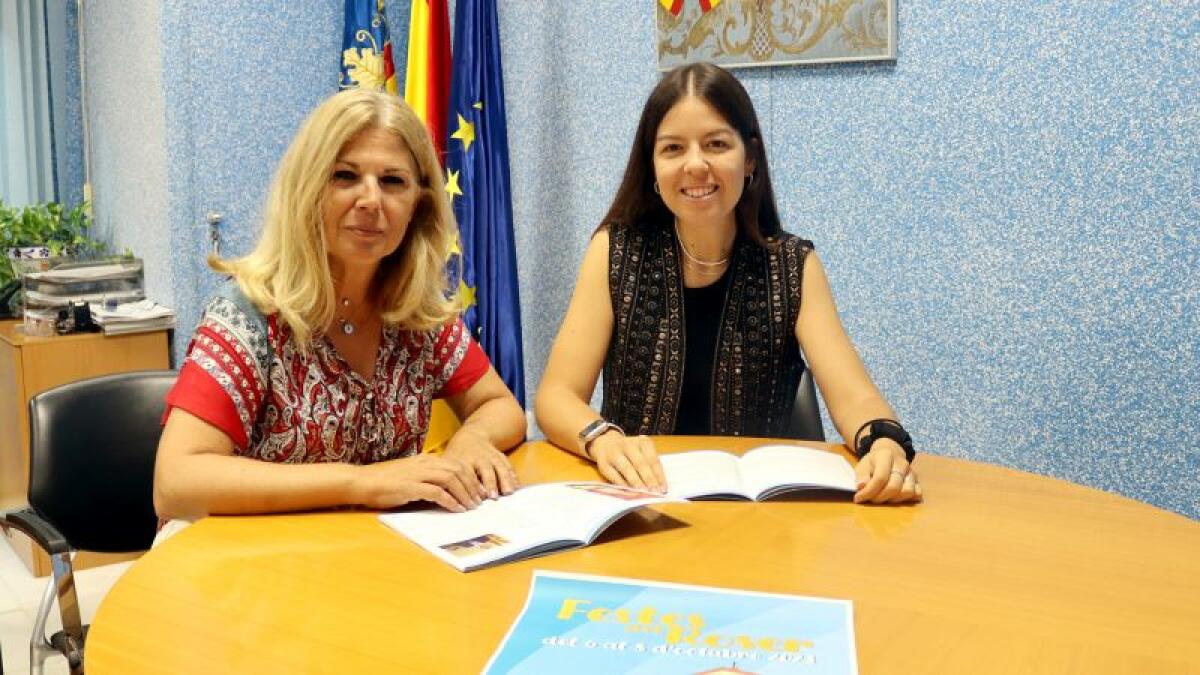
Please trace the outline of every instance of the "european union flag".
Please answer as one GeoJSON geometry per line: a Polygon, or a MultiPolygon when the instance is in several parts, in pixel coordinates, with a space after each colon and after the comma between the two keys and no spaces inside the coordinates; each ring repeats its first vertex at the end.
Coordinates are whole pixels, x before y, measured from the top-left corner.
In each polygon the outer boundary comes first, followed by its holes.
{"type": "Polygon", "coordinates": [[[451,88],[447,129],[453,130],[447,142],[447,189],[459,224],[463,272],[457,290],[466,308],[465,321],[503,379],[523,406],[525,395],[519,299],[510,192],[509,162],[499,36],[495,0],[458,0],[454,31],[451,88]]]}

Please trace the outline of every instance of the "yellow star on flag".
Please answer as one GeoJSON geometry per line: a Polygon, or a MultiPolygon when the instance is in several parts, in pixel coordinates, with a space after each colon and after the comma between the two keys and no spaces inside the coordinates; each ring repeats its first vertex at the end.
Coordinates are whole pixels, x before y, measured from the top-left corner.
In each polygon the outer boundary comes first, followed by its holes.
{"type": "Polygon", "coordinates": [[[456,238],[450,251],[450,255],[461,255],[462,251],[459,239],[456,238]]]}
{"type": "Polygon", "coordinates": [[[482,110],[483,109],[483,105],[482,100],[478,102],[474,103],[472,107],[478,110],[482,110]]]}
{"type": "Polygon", "coordinates": [[[458,129],[450,135],[451,137],[460,140],[463,144],[464,153],[468,151],[470,146],[476,140],[475,131],[475,127],[473,123],[467,121],[461,114],[457,114],[458,124],[458,129]]]}
{"type": "Polygon", "coordinates": [[[467,285],[464,280],[460,279],[457,294],[462,310],[465,310],[470,307],[476,305],[476,291],[475,287],[467,285]]]}
{"type": "Polygon", "coordinates": [[[458,183],[460,173],[459,171],[449,170],[444,189],[450,196],[451,201],[453,201],[454,196],[461,196],[463,193],[458,183]]]}

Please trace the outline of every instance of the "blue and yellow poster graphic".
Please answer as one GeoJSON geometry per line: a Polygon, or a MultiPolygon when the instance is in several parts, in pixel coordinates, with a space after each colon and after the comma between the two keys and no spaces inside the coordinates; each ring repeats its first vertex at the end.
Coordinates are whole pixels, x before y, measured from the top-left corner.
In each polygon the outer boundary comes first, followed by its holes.
{"type": "Polygon", "coordinates": [[[625,673],[665,675],[729,675],[801,673],[812,675],[855,675],[857,671],[853,634],[852,607],[849,601],[538,571],[524,609],[484,671],[489,674],[552,673],[625,673]]]}

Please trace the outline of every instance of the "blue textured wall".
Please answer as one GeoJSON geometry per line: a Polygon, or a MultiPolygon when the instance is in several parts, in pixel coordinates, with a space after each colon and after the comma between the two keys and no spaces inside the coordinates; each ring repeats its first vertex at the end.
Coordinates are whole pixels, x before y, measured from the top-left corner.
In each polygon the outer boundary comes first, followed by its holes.
{"type": "Polygon", "coordinates": [[[97,232],[119,252],[127,248],[144,260],[147,295],[168,306],[175,302],[177,286],[188,282],[175,274],[175,255],[169,243],[173,225],[168,219],[169,188],[164,108],[167,95],[163,85],[168,74],[163,73],[159,3],[147,0],[118,3],[87,3],[80,19],[83,23],[86,89],[83,93],[90,128],[92,195],[97,232]]]}
{"type": "Polygon", "coordinates": [[[79,24],[77,3],[64,0],[51,0],[46,3],[48,49],[52,52],[50,60],[52,74],[51,95],[53,152],[55,160],[56,200],[74,206],[82,201],[84,180],[82,114],[81,108],[79,54],[77,38],[79,24]]]}
{"type": "MultiPolygon", "coordinates": [[[[1089,5],[1062,0],[1032,6],[944,0],[900,3],[899,59],[893,64],[741,71],[763,119],[777,192],[788,229],[814,240],[831,277],[844,320],[875,377],[927,451],[993,462],[1098,486],[1199,518],[1200,443],[1188,424],[1200,409],[1193,371],[1197,362],[1200,228],[1196,41],[1200,20],[1196,3],[1089,5]]],[[[205,211],[226,214],[225,252],[245,252],[256,237],[255,218],[274,164],[303,113],[333,89],[341,26],[340,3],[296,1],[270,13],[259,4],[165,0],[160,9],[160,51],[166,174],[140,176],[149,190],[162,190],[173,270],[172,293],[186,333],[216,280],[203,268],[205,211]]],[[[637,3],[500,2],[528,385],[535,388],[587,239],[614,194],[643,99],[655,81],[652,1],[637,3]]],[[[407,2],[392,0],[392,27],[402,56],[407,2]]],[[[106,71],[108,92],[154,85],[106,71]]],[[[127,27],[108,20],[94,30],[111,33],[108,50],[127,27]]]]}
{"type": "MultiPolygon", "coordinates": [[[[340,40],[341,3],[320,2],[270,3],[237,3],[235,7],[191,0],[165,0],[162,12],[162,39],[171,46],[164,53],[166,111],[168,142],[171,247],[178,258],[176,296],[181,331],[185,336],[197,322],[206,299],[216,287],[219,278],[206,267],[205,258],[210,249],[206,214],[211,211],[223,214],[222,255],[248,253],[257,238],[257,220],[274,167],[303,116],[336,87],[336,62],[340,40]]],[[[186,346],[186,338],[176,341],[179,350],[186,346]]]]}

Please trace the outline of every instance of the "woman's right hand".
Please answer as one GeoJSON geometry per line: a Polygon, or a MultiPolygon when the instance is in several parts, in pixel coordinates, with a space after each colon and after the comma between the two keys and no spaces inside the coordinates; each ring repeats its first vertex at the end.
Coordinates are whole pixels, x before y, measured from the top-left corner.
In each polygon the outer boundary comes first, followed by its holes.
{"type": "Polygon", "coordinates": [[[610,431],[591,441],[588,450],[602,476],[611,483],[661,492],[666,492],[667,485],[663,469],[652,440],[646,436],[638,436],[628,437],[616,431],[610,431]]]}
{"type": "Polygon", "coordinates": [[[478,506],[486,497],[484,488],[473,470],[466,464],[455,459],[429,454],[418,455],[360,466],[355,488],[358,496],[356,502],[370,508],[385,509],[420,500],[435,503],[452,512],[461,512],[478,506]]]}

